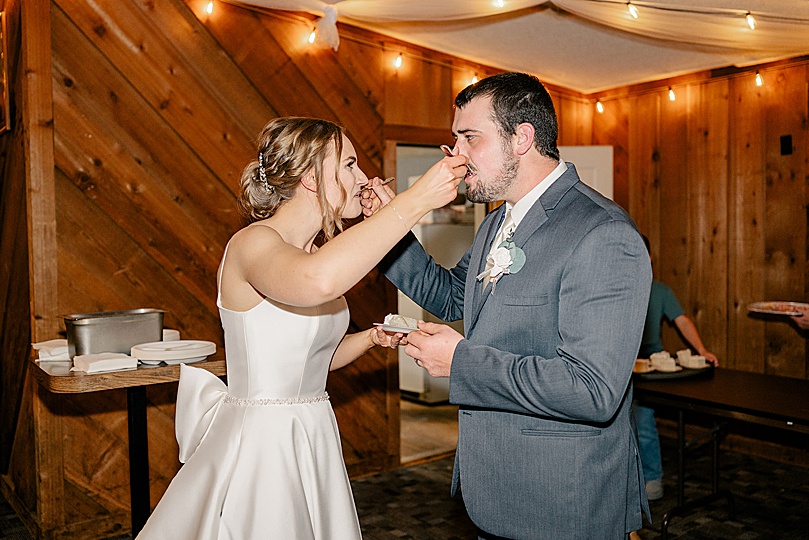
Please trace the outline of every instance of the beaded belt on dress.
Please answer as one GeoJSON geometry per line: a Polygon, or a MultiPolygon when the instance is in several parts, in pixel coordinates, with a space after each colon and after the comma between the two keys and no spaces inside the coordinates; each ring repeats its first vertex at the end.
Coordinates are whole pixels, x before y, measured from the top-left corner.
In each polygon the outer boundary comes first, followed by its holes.
{"type": "Polygon", "coordinates": [[[242,406],[263,405],[291,405],[315,403],[329,400],[328,392],[324,392],[323,394],[316,396],[293,398],[265,398],[259,399],[239,398],[228,395],[224,398],[224,402],[242,406]]]}

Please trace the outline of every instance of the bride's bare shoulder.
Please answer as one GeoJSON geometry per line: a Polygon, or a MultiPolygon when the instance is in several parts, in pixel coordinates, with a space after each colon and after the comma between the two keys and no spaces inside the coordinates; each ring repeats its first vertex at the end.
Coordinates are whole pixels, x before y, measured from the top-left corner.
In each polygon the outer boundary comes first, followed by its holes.
{"type": "Polygon", "coordinates": [[[257,242],[265,242],[272,243],[283,240],[279,232],[270,225],[262,222],[257,222],[243,228],[235,233],[230,240],[231,245],[236,244],[242,244],[249,243],[253,245],[257,242]]]}

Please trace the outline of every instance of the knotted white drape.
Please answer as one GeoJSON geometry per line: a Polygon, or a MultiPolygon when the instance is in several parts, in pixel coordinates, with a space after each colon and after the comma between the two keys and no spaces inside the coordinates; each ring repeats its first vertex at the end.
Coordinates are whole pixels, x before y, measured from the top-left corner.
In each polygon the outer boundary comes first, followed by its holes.
{"type": "Polygon", "coordinates": [[[321,16],[317,26],[319,38],[336,50],[340,44],[335,21],[381,24],[424,21],[453,21],[491,17],[530,8],[555,8],[589,21],[615,29],[655,39],[689,44],[708,49],[766,52],[777,54],[802,54],[809,42],[809,3],[792,0],[749,0],[745,2],[726,0],[681,0],[635,1],[641,16],[636,20],[628,13],[626,1],[582,0],[503,0],[502,7],[494,0],[333,0],[229,0],[233,3],[274,9],[306,12],[321,16]],[[759,22],[755,30],[749,29],[744,16],[749,9],[759,22]]]}

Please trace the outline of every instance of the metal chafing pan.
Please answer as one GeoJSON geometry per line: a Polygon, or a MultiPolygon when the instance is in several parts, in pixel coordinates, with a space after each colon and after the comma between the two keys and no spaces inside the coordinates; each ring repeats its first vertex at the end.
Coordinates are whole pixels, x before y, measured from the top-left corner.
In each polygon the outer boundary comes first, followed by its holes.
{"type": "Polygon", "coordinates": [[[132,346],[142,343],[162,340],[164,311],[150,308],[141,308],[132,310],[76,314],[64,316],[70,358],[78,355],[107,352],[115,352],[129,354],[132,346]]]}

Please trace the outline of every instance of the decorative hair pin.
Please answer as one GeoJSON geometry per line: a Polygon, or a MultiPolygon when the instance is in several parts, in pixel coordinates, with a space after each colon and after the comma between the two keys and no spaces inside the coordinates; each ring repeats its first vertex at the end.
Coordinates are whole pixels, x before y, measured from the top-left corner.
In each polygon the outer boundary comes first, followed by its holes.
{"type": "Polygon", "coordinates": [[[258,170],[259,180],[267,191],[270,193],[274,193],[276,187],[269,183],[264,166],[263,155],[261,151],[259,151],[258,156],[258,170]]]}

